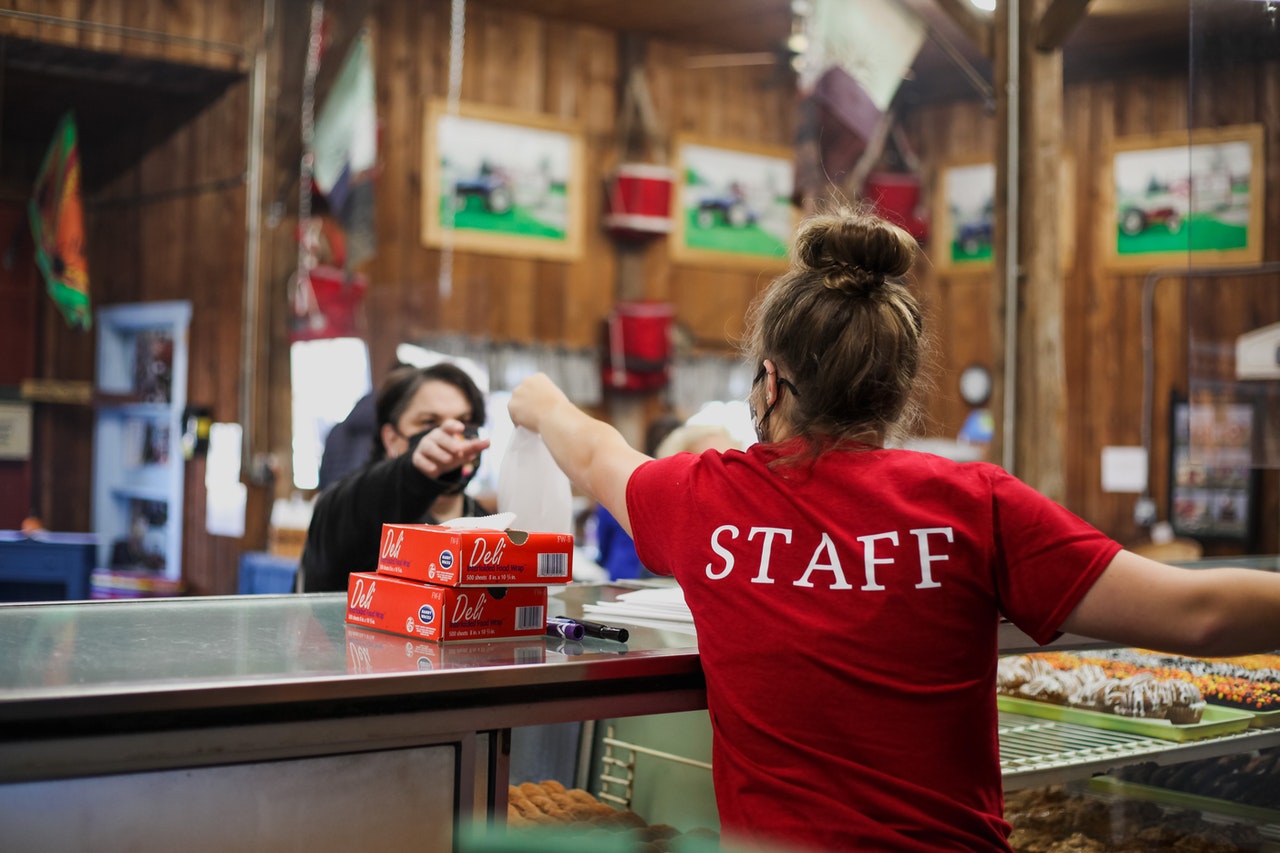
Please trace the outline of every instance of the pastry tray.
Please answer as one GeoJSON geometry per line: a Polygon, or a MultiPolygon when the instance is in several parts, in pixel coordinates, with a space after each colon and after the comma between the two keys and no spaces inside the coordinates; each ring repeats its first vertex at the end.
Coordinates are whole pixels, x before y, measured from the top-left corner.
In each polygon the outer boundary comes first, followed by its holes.
{"type": "Polygon", "coordinates": [[[1206,705],[1200,723],[1174,725],[1167,720],[1129,717],[1009,696],[1001,694],[996,697],[999,710],[1013,713],[1140,735],[1169,741],[1182,742],[1244,731],[1250,727],[1255,716],[1250,712],[1211,705],[1206,705]]]}

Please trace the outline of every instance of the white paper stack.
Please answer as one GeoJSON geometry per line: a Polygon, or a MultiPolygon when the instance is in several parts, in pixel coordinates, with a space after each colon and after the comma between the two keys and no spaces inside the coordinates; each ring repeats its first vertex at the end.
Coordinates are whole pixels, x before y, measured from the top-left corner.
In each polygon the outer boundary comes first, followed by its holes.
{"type": "Polygon", "coordinates": [[[694,635],[695,631],[691,613],[685,601],[682,588],[675,585],[642,589],[620,594],[615,601],[586,604],[582,607],[589,618],[611,623],[618,622],[679,632],[694,635]]]}

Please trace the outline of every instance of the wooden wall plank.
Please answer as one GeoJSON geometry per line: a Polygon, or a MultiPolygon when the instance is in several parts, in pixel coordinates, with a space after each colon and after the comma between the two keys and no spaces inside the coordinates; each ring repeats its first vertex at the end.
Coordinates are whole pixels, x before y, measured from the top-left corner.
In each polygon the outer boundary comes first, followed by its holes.
{"type": "MultiPolygon", "coordinates": [[[[422,138],[422,106],[419,102],[431,93],[415,91],[413,73],[419,53],[413,49],[412,37],[417,34],[418,18],[409,4],[391,3],[378,5],[374,31],[380,38],[374,49],[375,83],[380,113],[388,128],[397,128],[396,132],[383,132],[379,140],[379,167],[382,171],[376,190],[378,253],[369,266],[385,276],[386,286],[397,288],[405,286],[413,266],[413,247],[419,243],[419,215],[410,209],[420,197],[417,193],[391,191],[390,187],[401,183],[402,176],[411,183],[422,167],[412,162],[422,149],[414,141],[422,138]],[[403,38],[390,38],[393,33],[402,33],[403,38]]],[[[385,286],[375,278],[370,287],[385,286]]],[[[371,327],[378,328],[370,315],[371,327]]],[[[366,313],[371,306],[366,301],[366,313]]]]}
{"type": "MultiPolygon", "coordinates": [[[[81,0],[76,16],[81,20],[93,21],[111,26],[123,25],[125,0],[81,0]]],[[[86,30],[79,33],[79,43],[81,47],[96,50],[112,50],[118,48],[119,38],[101,30],[86,30]]]]}
{"type": "MultiPolygon", "coordinates": [[[[36,22],[19,18],[0,18],[0,33],[17,38],[38,38],[40,32],[36,22]]],[[[41,9],[40,0],[11,0],[11,7],[15,12],[40,13],[41,9]]]]}

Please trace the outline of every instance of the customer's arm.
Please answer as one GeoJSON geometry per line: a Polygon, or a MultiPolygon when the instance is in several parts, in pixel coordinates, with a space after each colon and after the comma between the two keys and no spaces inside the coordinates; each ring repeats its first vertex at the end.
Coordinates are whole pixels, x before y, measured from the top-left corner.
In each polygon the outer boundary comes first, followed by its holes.
{"type": "Polygon", "coordinates": [[[513,393],[508,407],[514,424],[539,433],[558,465],[573,482],[606,508],[629,534],[631,529],[626,503],[626,489],[631,473],[650,458],[631,447],[614,427],[591,417],[577,407],[544,374],[536,374],[520,383],[513,393]]]}
{"type": "Polygon", "coordinates": [[[449,481],[428,477],[414,467],[411,453],[379,461],[343,479],[320,494],[315,506],[301,562],[304,592],[346,590],[348,573],[373,570],[376,566],[382,523],[416,523],[434,500],[450,487],[449,481]]]}
{"type": "Polygon", "coordinates": [[[1163,651],[1198,656],[1228,656],[1280,649],[1280,574],[1260,570],[1231,568],[1191,569],[1170,566],[1121,550],[1062,625],[1062,630],[1104,640],[1163,651]]]}

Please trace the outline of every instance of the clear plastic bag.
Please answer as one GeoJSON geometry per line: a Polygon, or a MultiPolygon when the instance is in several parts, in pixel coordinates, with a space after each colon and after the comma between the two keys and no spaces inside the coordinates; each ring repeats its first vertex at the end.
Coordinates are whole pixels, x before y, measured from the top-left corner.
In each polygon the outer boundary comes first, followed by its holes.
{"type": "Polygon", "coordinates": [[[573,534],[573,507],[570,481],[558,466],[539,435],[522,427],[516,427],[502,459],[498,475],[497,496],[499,511],[514,513],[513,528],[525,531],[573,534]]]}

